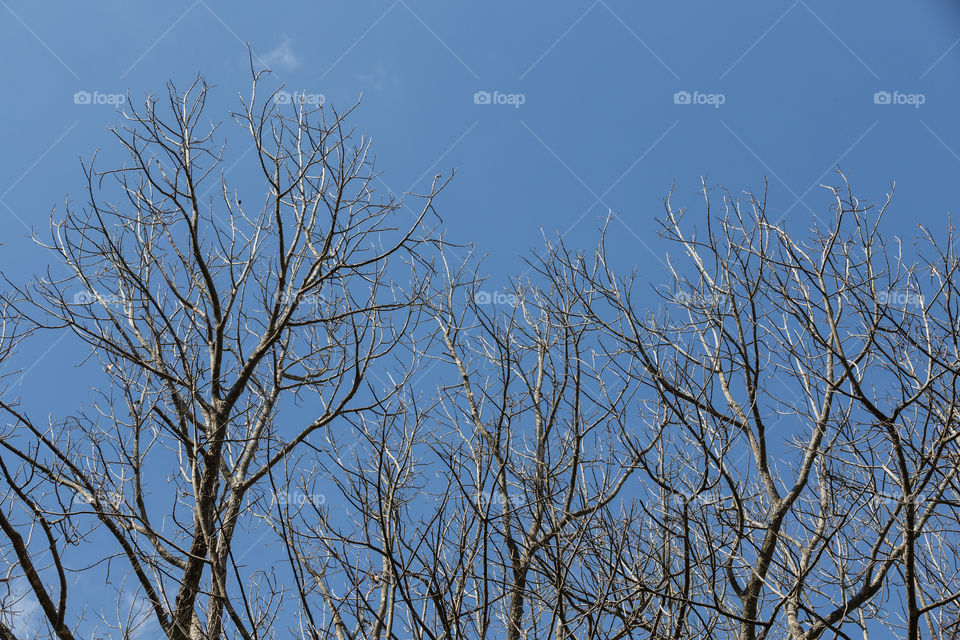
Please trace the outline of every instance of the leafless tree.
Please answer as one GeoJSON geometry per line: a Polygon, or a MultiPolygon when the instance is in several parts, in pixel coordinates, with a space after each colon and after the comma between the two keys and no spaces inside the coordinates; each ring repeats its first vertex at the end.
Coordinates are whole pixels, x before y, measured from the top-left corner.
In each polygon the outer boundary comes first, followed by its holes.
{"type": "Polygon", "coordinates": [[[277,514],[273,526],[283,528],[297,565],[313,580],[305,601],[335,638],[587,637],[718,638],[956,638],[960,590],[957,563],[960,452],[957,446],[957,259],[952,228],[942,242],[923,228],[918,262],[909,263],[897,240],[886,242],[880,222],[891,198],[876,206],[857,200],[841,177],[833,213],[802,239],[767,217],[765,198],[723,195],[720,216],[712,208],[713,196],[705,186],[706,221],[688,228],[683,212],[667,198],[662,235],[681,248],[685,260],[669,263],[672,281],[659,300],[638,288],[636,273],[623,276],[603,241],[593,255],[555,244],[530,263],[532,279],[491,297],[469,270],[447,269],[448,295],[434,312],[441,334],[436,354],[439,393],[402,398],[394,423],[365,426],[348,456],[331,445],[318,474],[335,480],[334,501],[350,503],[347,515],[317,508],[277,514]]]}
{"type": "Polygon", "coordinates": [[[6,425],[0,437],[0,531],[5,572],[0,639],[17,638],[11,612],[33,606],[43,624],[32,637],[134,637],[151,630],[170,639],[297,637],[316,639],[603,638],[779,638],[960,637],[958,378],[960,371],[958,260],[952,227],[943,238],[923,227],[915,260],[881,230],[891,196],[878,206],[859,201],[840,176],[833,213],[800,233],[768,216],[765,196],[738,198],[703,187],[705,214],[693,221],[667,197],[661,233],[684,257],[669,263],[668,286],[651,292],[608,251],[605,228],[596,251],[576,250],[557,240],[530,261],[526,276],[501,289],[481,278],[482,263],[440,240],[431,226],[439,176],[412,213],[396,200],[376,196],[378,175],[344,114],[295,103],[281,110],[258,73],[234,118],[248,137],[260,186],[229,189],[219,129],[202,123],[210,90],[202,81],[127,112],[127,125],[115,132],[128,163],[104,172],[87,166],[87,206],[68,204],[47,245],[58,261],[46,275],[3,296],[0,357],[9,362],[18,343],[69,333],[88,351],[84,370],[106,374],[90,406],[40,423],[36,411],[0,395],[6,425]],[[86,575],[106,583],[111,595],[87,594],[76,585],[86,575]]]}
{"type": "Polygon", "coordinates": [[[639,377],[612,367],[608,357],[595,350],[600,329],[582,314],[583,307],[568,282],[546,289],[523,287],[496,296],[506,303],[493,308],[470,267],[445,261],[448,289],[433,311],[439,330],[438,348],[430,352],[441,387],[435,392],[412,391],[400,398],[395,420],[362,427],[346,456],[333,441],[321,457],[317,476],[333,480],[332,503],[348,505],[346,514],[312,505],[278,513],[273,525],[285,535],[306,590],[303,606],[313,622],[325,618],[327,634],[337,638],[618,638],[645,627],[640,615],[654,601],[638,574],[649,553],[645,538],[631,538],[643,524],[626,488],[636,468],[637,453],[629,424],[639,377]]]}
{"type": "Polygon", "coordinates": [[[54,224],[48,246],[59,262],[47,275],[7,296],[13,315],[37,330],[68,332],[83,343],[108,380],[89,409],[44,424],[8,398],[0,402],[8,421],[0,464],[6,488],[0,518],[10,575],[26,580],[31,597],[40,604],[49,635],[60,638],[84,637],[97,616],[105,635],[133,637],[139,627],[153,623],[169,638],[265,637],[282,607],[283,588],[271,588],[271,567],[242,562],[239,551],[257,543],[260,505],[270,502],[268,477],[321,433],[376,415],[413,371],[423,306],[430,292],[433,200],[444,184],[437,179],[414,213],[395,200],[381,195],[367,140],[348,129],[348,115],[299,103],[280,106],[259,72],[234,119],[245,133],[260,184],[229,188],[219,128],[205,121],[210,88],[200,79],[183,92],[171,84],[165,101],[155,97],[125,113],[126,124],[113,132],[128,158],[123,166],[106,170],[85,166],[88,202],[82,208],[68,202],[63,218],[54,224]],[[134,605],[112,622],[70,586],[73,572],[96,572],[134,605]]]}
{"type": "Polygon", "coordinates": [[[590,318],[607,332],[609,350],[621,350],[642,373],[650,397],[641,418],[663,430],[641,465],[647,478],[671,500],[660,501],[651,517],[669,551],[670,579],[660,590],[676,603],[655,613],[680,637],[796,638],[859,636],[957,638],[959,584],[957,562],[960,452],[958,448],[958,261],[952,227],[943,242],[923,228],[918,262],[909,262],[898,242],[886,242],[880,224],[893,192],[879,207],[859,201],[842,180],[842,188],[832,188],[836,210],[802,242],[767,216],[765,197],[739,200],[724,191],[720,216],[711,209],[711,192],[704,186],[707,219],[697,229],[686,226],[683,213],[667,199],[662,234],[684,252],[682,263],[669,262],[672,275],[664,313],[653,313],[647,296],[640,300],[632,279],[616,275],[603,244],[592,262],[563,249],[551,252],[546,263],[561,263],[574,275],[590,318]]]}

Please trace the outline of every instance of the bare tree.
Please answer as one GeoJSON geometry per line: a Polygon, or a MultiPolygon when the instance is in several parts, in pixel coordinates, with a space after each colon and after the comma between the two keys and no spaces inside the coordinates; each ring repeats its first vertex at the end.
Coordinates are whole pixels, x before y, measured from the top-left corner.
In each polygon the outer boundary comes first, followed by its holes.
{"type": "Polygon", "coordinates": [[[956,638],[957,600],[960,595],[957,567],[958,447],[958,264],[952,227],[942,243],[923,228],[921,262],[910,264],[898,244],[889,246],[879,228],[890,197],[878,207],[859,201],[847,187],[833,189],[836,210],[827,222],[815,224],[810,238],[800,241],[767,217],[765,197],[739,200],[724,192],[722,214],[714,218],[709,191],[704,187],[707,217],[701,229],[686,228],[683,215],[667,198],[662,235],[679,246],[687,259],[670,265],[673,281],[666,298],[668,312],[657,314],[634,291],[635,278],[617,276],[602,245],[592,262],[563,249],[551,253],[546,263],[561,263],[580,279],[576,287],[594,322],[604,327],[611,350],[620,349],[642,373],[651,397],[642,418],[656,428],[658,440],[640,464],[663,498],[650,515],[669,552],[670,579],[659,590],[676,604],[659,608],[656,618],[670,621],[674,637],[796,638],[848,637],[898,631],[898,637],[956,638]]]}
{"type": "Polygon", "coordinates": [[[165,106],[157,97],[125,113],[127,124],[113,132],[129,159],[121,168],[86,168],[88,202],[81,210],[69,202],[48,243],[60,263],[47,276],[9,297],[18,317],[38,328],[69,332],[86,345],[109,379],[92,408],[44,425],[6,399],[0,405],[11,422],[2,439],[2,470],[7,488],[0,526],[9,542],[10,571],[26,579],[53,637],[72,639],[91,614],[82,595],[68,593],[69,573],[100,567],[108,582],[143,605],[129,620],[112,621],[125,638],[150,619],[171,639],[265,636],[282,606],[283,589],[270,586],[270,568],[240,563],[236,545],[251,544],[271,473],[304,448],[315,434],[376,413],[410,374],[422,310],[430,289],[433,199],[443,185],[437,179],[412,216],[397,200],[380,197],[368,141],[349,130],[345,114],[294,103],[282,111],[257,72],[252,90],[233,117],[246,134],[262,184],[232,191],[225,176],[225,143],[217,142],[218,128],[203,120],[210,89],[201,79],[182,92],[170,84],[165,106]]]}
{"type": "Polygon", "coordinates": [[[661,233],[685,258],[669,264],[669,287],[650,293],[607,252],[606,230],[593,253],[551,244],[529,262],[528,275],[501,291],[488,290],[475,259],[458,260],[427,224],[443,182],[436,178],[413,215],[391,198],[379,198],[367,141],[349,130],[345,114],[295,104],[281,112],[257,73],[235,119],[249,138],[261,187],[240,194],[228,188],[217,126],[202,125],[209,89],[202,81],[131,111],[116,135],[129,163],[103,172],[87,166],[87,206],[68,205],[48,244],[58,263],[46,276],[3,297],[0,354],[6,360],[18,342],[60,332],[79,338],[108,381],[88,408],[40,423],[33,412],[0,395],[7,424],[0,440],[0,529],[6,573],[0,639],[17,638],[8,608],[34,606],[44,624],[35,637],[134,636],[153,627],[171,639],[294,637],[315,639],[594,638],[779,638],[960,637],[958,382],[960,366],[958,259],[952,227],[943,240],[924,228],[916,261],[881,232],[890,197],[878,206],[858,201],[841,176],[833,213],[803,238],[767,215],[766,197],[717,197],[704,185],[705,216],[692,225],[668,196],[661,233]],[[76,591],[76,575],[101,577],[114,594],[99,598],[76,591]],[[100,608],[107,599],[116,603],[115,617],[100,608]]]}
{"type": "Polygon", "coordinates": [[[637,288],[637,273],[621,276],[603,241],[592,256],[557,243],[531,262],[532,282],[517,284],[510,294],[481,291],[472,271],[447,268],[448,296],[434,312],[440,329],[441,389],[398,408],[397,422],[362,432],[363,454],[331,455],[323,467],[332,478],[350,478],[334,494],[355,507],[349,525],[319,509],[277,519],[316,583],[316,597],[335,637],[428,637],[687,638],[956,637],[960,583],[957,562],[960,454],[957,416],[957,259],[952,228],[942,242],[924,228],[919,262],[911,263],[880,231],[892,194],[878,207],[859,200],[845,187],[832,189],[836,210],[803,240],[767,218],[765,198],[736,199],[724,191],[719,217],[704,186],[707,217],[698,234],[667,198],[662,235],[680,247],[686,259],[669,263],[672,282],[657,306],[637,288]],[[490,298],[507,302],[507,308],[491,312],[490,298]]]}
{"type": "Polygon", "coordinates": [[[441,385],[437,393],[411,392],[398,399],[395,421],[363,426],[354,439],[360,443],[344,456],[334,442],[322,457],[318,475],[334,481],[333,503],[349,505],[347,515],[314,506],[280,512],[273,526],[284,531],[306,586],[304,603],[313,621],[326,615],[328,633],[337,638],[477,638],[500,637],[618,638],[644,626],[638,615],[653,601],[637,576],[648,553],[643,540],[630,538],[641,522],[625,496],[637,457],[628,423],[639,377],[612,367],[607,356],[595,350],[599,329],[582,314],[583,306],[567,282],[544,290],[532,286],[497,295],[507,302],[500,309],[486,305],[490,292],[481,291],[468,262],[465,266],[446,263],[448,290],[433,311],[440,332],[437,349],[431,353],[441,385]]]}

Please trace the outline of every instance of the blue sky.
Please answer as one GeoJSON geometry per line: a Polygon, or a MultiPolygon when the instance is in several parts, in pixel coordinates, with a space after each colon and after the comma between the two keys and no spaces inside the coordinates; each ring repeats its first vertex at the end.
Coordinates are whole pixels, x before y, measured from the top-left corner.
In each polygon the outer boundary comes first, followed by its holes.
{"type": "MultiPolygon", "coordinates": [[[[952,1],[738,2],[687,1],[644,3],[615,0],[496,2],[392,0],[361,2],[100,2],[0,0],[0,33],[5,63],[0,69],[0,149],[0,271],[19,284],[45,269],[51,257],[26,238],[30,229],[45,235],[53,208],[84,197],[80,162],[101,147],[105,167],[117,153],[107,127],[121,123],[114,96],[128,92],[137,101],[172,80],[183,88],[199,74],[218,87],[208,115],[224,121],[222,133],[231,140],[229,182],[258,190],[244,137],[226,115],[250,86],[246,45],[289,91],[323,96],[325,103],[343,110],[364,95],[353,122],[372,139],[385,191],[423,190],[435,174],[458,173],[437,204],[451,242],[474,242],[495,288],[523,270],[522,257],[559,233],[571,247],[593,247],[602,218],[613,211],[612,239],[621,267],[636,268],[653,286],[668,281],[661,257],[669,248],[655,234],[664,196],[675,185],[675,204],[691,207],[691,223],[701,219],[700,178],[738,192],[770,186],[768,215],[802,229],[817,215],[828,215],[829,195],[819,183],[837,184],[831,171],[842,166],[860,196],[879,202],[895,179],[898,193],[886,221],[887,232],[913,238],[918,222],[942,235],[949,213],[956,210],[960,169],[960,9],[952,1]]],[[[75,354],[66,342],[31,346],[23,396],[43,399],[53,413],[72,411],[69,398],[89,397],[65,364],[75,354]],[[37,380],[63,381],[55,400],[37,380]]]]}
{"type": "MultiPolygon", "coordinates": [[[[829,201],[819,185],[838,164],[848,171],[859,193],[879,200],[896,179],[899,196],[890,223],[909,236],[914,222],[942,225],[955,200],[952,179],[960,169],[960,128],[957,124],[960,12],[951,2],[741,2],[734,7],[716,2],[635,3],[612,0],[556,3],[487,3],[390,1],[355,3],[230,3],[207,0],[155,4],[120,2],[33,2],[1,0],[0,33],[8,56],[0,75],[4,88],[0,204],[4,225],[3,267],[9,274],[41,266],[43,257],[22,240],[28,228],[45,229],[52,207],[82,193],[78,159],[112,143],[105,128],[119,121],[112,104],[74,104],[74,94],[160,93],[167,78],[184,85],[200,72],[217,87],[221,104],[209,113],[218,119],[248,85],[246,42],[289,90],[323,95],[327,103],[343,109],[364,93],[354,123],[372,138],[386,188],[398,192],[425,186],[435,173],[459,172],[439,205],[451,238],[475,242],[496,275],[520,269],[519,256],[541,243],[541,233],[565,233],[578,244],[592,245],[601,216],[613,209],[623,241],[637,248],[634,260],[644,270],[661,268],[644,244],[662,254],[652,225],[667,191],[675,182],[680,203],[696,206],[700,176],[734,190],[759,189],[765,176],[771,183],[771,206],[802,226],[829,201]],[[523,104],[474,104],[477,91],[520,94],[523,104]],[[923,105],[874,104],[877,91],[922,96],[923,105]],[[722,104],[675,104],[678,90],[698,99],[722,104]]],[[[238,155],[246,142],[227,121],[238,155]]],[[[242,184],[243,163],[232,177],[242,184]]]]}
{"type": "MultiPolygon", "coordinates": [[[[671,184],[676,186],[675,204],[692,207],[691,222],[701,218],[700,178],[738,192],[770,186],[769,215],[801,229],[828,212],[829,194],[817,185],[837,181],[830,171],[842,166],[861,197],[880,201],[895,179],[898,194],[887,220],[887,231],[913,238],[918,222],[942,231],[956,203],[955,179],[960,171],[960,129],[956,115],[960,94],[960,11],[953,2],[743,2],[735,4],[693,1],[654,4],[619,1],[484,3],[396,0],[356,3],[169,2],[155,3],[0,0],[0,35],[8,62],[0,68],[4,97],[0,104],[0,219],[3,223],[0,269],[18,283],[45,269],[50,257],[26,238],[30,229],[46,234],[52,209],[83,198],[80,162],[101,147],[102,167],[118,156],[107,127],[120,123],[116,94],[142,100],[148,92],[162,93],[167,79],[183,87],[201,73],[217,88],[208,116],[225,121],[231,184],[255,186],[246,139],[226,114],[250,85],[246,45],[290,92],[304,92],[342,110],[364,95],[353,122],[372,139],[385,191],[423,190],[435,174],[458,174],[437,204],[451,241],[476,243],[494,290],[523,270],[522,257],[559,233],[572,246],[593,247],[602,218],[613,211],[612,240],[624,270],[635,267],[652,286],[667,282],[662,257],[670,248],[656,237],[656,220],[671,184]]],[[[38,363],[31,374],[42,375],[49,364],[38,363]]]]}

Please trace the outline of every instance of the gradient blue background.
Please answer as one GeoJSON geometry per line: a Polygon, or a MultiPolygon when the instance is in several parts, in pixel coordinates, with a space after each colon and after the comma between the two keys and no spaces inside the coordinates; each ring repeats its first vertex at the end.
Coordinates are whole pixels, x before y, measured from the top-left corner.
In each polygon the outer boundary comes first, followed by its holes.
{"type": "MultiPolygon", "coordinates": [[[[758,193],[769,180],[769,215],[801,230],[829,210],[830,196],[819,184],[836,184],[835,167],[844,168],[860,196],[880,201],[895,179],[898,193],[885,230],[912,239],[920,222],[943,234],[949,212],[956,207],[960,157],[960,7],[954,2],[703,2],[643,3],[619,1],[492,3],[410,1],[277,3],[198,1],[162,3],[0,0],[0,39],[6,55],[0,70],[0,221],[0,270],[18,284],[46,268],[51,257],[26,237],[32,230],[47,238],[51,212],[68,198],[83,203],[81,161],[101,147],[102,168],[122,159],[107,127],[123,123],[113,105],[75,104],[74,93],[129,94],[138,102],[151,92],[164,94],[167,79],[185,88],[199,73],[217,87],[207,116],[224,120],[221,134],[228,139],[227,178],[233,186],[261,193],[249,141],[226,113],[249,88],[248,42],[259,65],[271,67],[287,91],[323,95],[327,103],[343,110],[364,95],[352,121],[372,140],[385,192],[423,191],[435,174],[459,173],[437,203],[451,241],[476,243],[494,291],[525,270],[522,257],[558,233],[572,246],[593,247],[600,223],[611,210],[615,255],[655,287],[668,281],[663,256],[669,248],[655,235],[664,195],[676,184],[675,204],[691,206],[691,223],[701,218],[700,181],[758,193]],[[676,91],[723,94],[722,106],[674,104],[676,91]],[[922,106],[874,104],[876,91],[923,95],[922,106]],[[523,94],[523,105],[474,104],[477,91],[523,94]]],[[[75,378],[69,344],[50,344],[34,356],[47,355],[27,374],[63,381],[66,394],[75,378]]]]}
{"type": "MultiPolygon", "coordinates": [[[[249,88],[248,42],[258,65],[271,67],[287,91],[323,94],[327,103],[344,110],[364,94],[352,122],[372,140],[385,192],[423,191],[436,173],[458,175],[437,203],[451,242],[474,242],[495,290],[525,270],[522,257],[559,233],[570,246],[590,248],[608,211],[617,260],[655,286],[668,280],[655,221],[673,184],[676,205],[691,206],[690,223],[703,219],[699,180],[758,193],[769,180],[769,216],[800,230],[829,212],[830,194],[817,185],[838,183],[831,171],[843,167],[859,195],[880,202],[895,179],[898,192],[885,224],[886,232],[912,239],[922,223],[943,238],[949,213],[957,207],[960,166],[960,7],[949,0],[816,2],[630,2],[622,0],[551,2],[378,1],[364,2],[171,2],[161,3],[0,0],[0,39],[5,57],[0,69],[0,271],[17,284],[45,270],[52,256],[27,238],[32,230],[46,238],[51,212],[68,198],[84,201],[81,162],[102,146],[103,168],[120,156],[107,128],[122,122],[113,105],[75,105],[75,92],[127,93],[140,102],[148,92],[163,93],[168,79],[185,88],[199,73],[217,87],[207,116],[224,121],[221,134],[229,139],[227,181],[261,196],[249,141],[226,113],[249,88]],[[720,107],[674,103],[677,90],[724,95],[720,107]],[[477,91],[523,94],[522,106],[474,104],[477,91]],[[923,95],[921,107],[873,103],[877,91],[923,95]]],[[[61,416],[72,412],[98,382],[73,368],[82,353],[68,340],[51,339],[24,352],[8,393],[21,393],[27,405],[61,416]]]]}

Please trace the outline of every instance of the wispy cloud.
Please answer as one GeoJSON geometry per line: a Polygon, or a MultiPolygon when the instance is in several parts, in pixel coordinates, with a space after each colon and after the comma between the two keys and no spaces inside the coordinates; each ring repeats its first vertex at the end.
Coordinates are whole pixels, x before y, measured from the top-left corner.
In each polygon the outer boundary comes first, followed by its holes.
{"type": "Polygon", "coordinates": [[[285,38],[276,48],[259,57],[265,65],[270,67],[286,69],[293,69],[299,66],[301,62],[294,52],[289,38],[285,38]]]}
{"type": "Polygon", "coordinates": [[[13,633],[17,637],[34,637],[39,633],[42,614],[39,602],[35,599],[27,581],[23,578],[18,578],[13,581],[9,596],[5,600],[5,610],[0,612],[0,619],[13,633]]]}
{"type": "Polygon", "coordinates": [[[399,84],[399,79],[396,74],[390,73],[379,64],[374,72],[368,73],[362,73],[357,75],[357,79],[362,86],[369,87],[376,91],[383,91],[389,87],[396,86],[399,84]]]}

